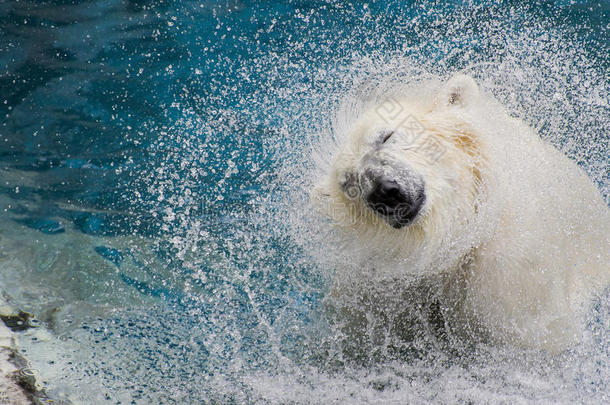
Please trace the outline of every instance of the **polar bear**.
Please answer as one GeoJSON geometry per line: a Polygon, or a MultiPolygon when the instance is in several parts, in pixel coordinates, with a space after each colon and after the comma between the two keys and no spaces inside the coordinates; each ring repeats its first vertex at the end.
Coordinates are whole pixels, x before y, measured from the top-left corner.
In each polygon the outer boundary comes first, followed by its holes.
{"type": "MultiPolygon", "coordinates": [[[[436,276],[442,279],[437,291],[441,307],[455,314],[452,321],[470,330],[482,330],[495,341],[556,351],[577,343],[582,336],[587,308],[594,297],[604,291],[610,280],[610,210],[594,184],[576,164],[543,140],[521,120],[513,118],[468,75],[458,74],[444,83],[436,82],[368,106],[342,135],[338,133],[336,151],[312,192],[313,203],[338,227],[345,238],[354,241],[360,253],[365,252],[359,277],[367,279],[364,285],[369,287],[381,273],[400,281],[436,276]]],[[[342,295],[339,282],[334,289],[335,295],[342,295]]]]}

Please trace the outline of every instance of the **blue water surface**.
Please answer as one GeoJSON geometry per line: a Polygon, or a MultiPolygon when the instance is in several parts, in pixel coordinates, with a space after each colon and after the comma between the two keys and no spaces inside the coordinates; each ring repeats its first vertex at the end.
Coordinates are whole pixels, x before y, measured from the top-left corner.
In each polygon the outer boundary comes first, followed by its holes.
{"type": "MultiPolygon", "coordinates": [[[[0,187],[7,229],[24,229],[26,240],[43,241],[30,254],[82,257],[78,269],[49,260],[23,266],[41,274],[31,289],[44,288],[44,300],[6,288],[19,306],[34,313],[61,343],[37,363],[50,398],[69,398],[76,403],[320,403],[327,397],[338,403],[461,402],[602,400],[608,396],[608,356],[597,358],[557,377],[551,366],[523,382],[513,375],[528,371],[527,360],[495,369],[484,382],[489,366],[474,352],[456,354],[429,336],[401,343],[381,356],[364,344],[364,355],[350,357],[326,313],[325,300],[334,268],[318,258],[326,249],[309,224],[307,198],[314,162],[307,153],[332,135],[333,115],[355,86],[388,75],[415,75],[418,69],[444,77],[459,69],[470,69],[506,106],[586,168],[608,198],[608,89],[610,4],[606,1],[447,1],[318,1],[173,1],[169,0],[41,1],[5,1],[0,3],[0,187]],[[456,382],[454,391],[438,388],[448,381],[456,382]],[[555,104],[549,102],[558,91],[565,96],[555,104]]],[[[12,278],[7,264],[3,281],[12,278]]]]}

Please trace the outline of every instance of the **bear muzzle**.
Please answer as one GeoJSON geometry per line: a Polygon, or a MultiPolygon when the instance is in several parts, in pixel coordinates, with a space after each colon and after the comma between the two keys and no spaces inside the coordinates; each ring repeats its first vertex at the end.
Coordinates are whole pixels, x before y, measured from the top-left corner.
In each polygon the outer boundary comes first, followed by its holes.
{"type": "Polygon", "coordinates": [[[371,192],[365,197],[366,204],[392,227],[399,229],[413,222],[422,209],[426,199],[425,190],[422,184],[412,184],[409,188],[402,186],[395,180],[387,176],[381,176],[373,180],[371,192]]]}

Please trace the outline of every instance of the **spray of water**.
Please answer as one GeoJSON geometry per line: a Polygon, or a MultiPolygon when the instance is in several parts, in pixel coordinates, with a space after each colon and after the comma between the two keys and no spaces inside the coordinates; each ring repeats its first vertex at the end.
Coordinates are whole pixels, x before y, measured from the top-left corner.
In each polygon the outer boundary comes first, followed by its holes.
{"type": "MultiPolygon", "coordinates": [[[[134,304],[116,305],[105,292],[94,316],[60,315],[59,321],[72,317],[76,326],[56,329],[61,338],[24,335],[21,345],[49,383],[49,392],[83,403],[113,401],[171,403],[298,403],[559,402],[608,402],[608,296],[594,301],[585,340],[580,346],[557,355],[460,339],[445,331],[436,308],[423,305],[433,292],[422,285],[417,296],[391,295],[392,286],[382,286],[354,304],[354,314],[333,306],[329,291],[338,265],[354,260],[341,243],[334,243],[332,227],[312,209],[308,196],[313,185],[327,169],[339,139],[348,132],[359,112],[385,95],[424,82],[438,83],[457,71],[467,72],[513,116],[522,120],[584,168],[610,202],[608,159],[609,143],[607,53],[589,47],[586,35],[558,22],[566,11],[560,7],[537,14],[526,4],[464,7],[457,5],[438,10],[428,1],[407,10],[387,5],[349,6],[330,2],[317,10],[295,7],[292,13],[259,21],[264,27],[253,36],[251,56],[232,65],[220,57],[217,62],[225,71],[213,79],[206,101],[197,91],[197,79],[183,87],[180,97],[165,111],[168,124],[141,123],[136,132],[151,134],[146,145],[149,160],[123,169],[138,171],[127,186],[135,191],[129,202],[139,220],[156,225],[156,232],[137,241],[104,239],[89,243],[115,250],[99,250],[118,285],[135,288],[134,304]],[[379,295],[392,297],[386,306],[400,310],[393,314],[374,305],[379,295]],[[357,331],[350,330],[345,317],[356,316],[357,331]],[[335,35],[348,20],[353,33],[335,35]],[[313,40],[307,39],[313,25],[319,32],[313,40]],[[295,36],[285,31],[293,23],[295,36]]],[[[213,45],[204,44],[208,52],[229,52],[220,40],[213,45]]],[[[218,37],[240,35],[218,23],[218,37]]],[[[84,282],[75,279],[54,287],[54,291],[84,282]]]]}

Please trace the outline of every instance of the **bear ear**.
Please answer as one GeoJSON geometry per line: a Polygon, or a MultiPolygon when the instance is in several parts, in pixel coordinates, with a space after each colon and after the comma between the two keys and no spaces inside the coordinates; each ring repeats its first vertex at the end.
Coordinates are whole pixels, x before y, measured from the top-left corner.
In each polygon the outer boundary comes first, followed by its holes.
{"type": "Polygon", "coordinates": [[[479,87],[472,77],[464,74],[456,74],[444,84],[439,96],[439,105],[445,107],[459,107],[464,108],[469,106],[476,102],[479,96],[479,87]]]}

